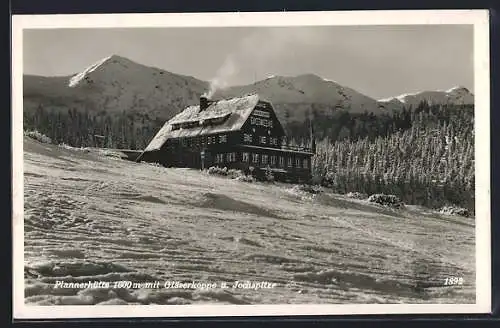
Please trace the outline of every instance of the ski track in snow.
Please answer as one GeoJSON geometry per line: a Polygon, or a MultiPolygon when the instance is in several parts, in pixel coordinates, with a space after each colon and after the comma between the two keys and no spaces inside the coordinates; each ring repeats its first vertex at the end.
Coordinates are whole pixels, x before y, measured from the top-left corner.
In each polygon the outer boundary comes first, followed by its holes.
{"type": "Polygon", "coordinates": [[[27,303],[41,305],[66,304],[199,304],[214,303],[235,304],[324,303],[472,303],[475,299],[474,220],[442,215],[413,206],[399,212],[328,193],[310,195],[294,192],[291,185],[248,183],[207,175],[190,169],[168,169],[42,144],[25,138],[24,146],[25,230],[25,295],[27,303]],[[71,289],[53,288],[57,280],[68,282],[104,281],[161,282],[167,281],[202,282],[266,281],[277,283],[274,289],[114,289],[71,289]],[[464,286],[444,286],[445,277],[464,277],[464,286]]]}

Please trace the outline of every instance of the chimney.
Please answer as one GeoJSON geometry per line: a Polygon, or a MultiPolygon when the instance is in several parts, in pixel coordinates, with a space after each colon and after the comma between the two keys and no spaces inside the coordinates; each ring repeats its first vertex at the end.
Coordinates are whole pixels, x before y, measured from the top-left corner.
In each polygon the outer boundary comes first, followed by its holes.
{"type": "Polygon", "coordinates": [[[208,106],[209,104],[208,98],[204,95],[203,94],[200,98],[200,112],[204,111],[208,106]]]}

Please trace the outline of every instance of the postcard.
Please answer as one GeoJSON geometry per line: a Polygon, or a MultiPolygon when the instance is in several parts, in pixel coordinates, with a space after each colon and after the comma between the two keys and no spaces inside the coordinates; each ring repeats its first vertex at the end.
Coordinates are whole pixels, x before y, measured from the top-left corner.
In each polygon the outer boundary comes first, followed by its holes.
{"type": "Polygon", "coordinates": [[[487,10],[432,10],[410,11],[292,12],[53,15],[19,15],[12,18],[13,260],[14,318],[175,317],[382,314],[489,313],[491,300],[489,94],[489,18],[487,10]]]}

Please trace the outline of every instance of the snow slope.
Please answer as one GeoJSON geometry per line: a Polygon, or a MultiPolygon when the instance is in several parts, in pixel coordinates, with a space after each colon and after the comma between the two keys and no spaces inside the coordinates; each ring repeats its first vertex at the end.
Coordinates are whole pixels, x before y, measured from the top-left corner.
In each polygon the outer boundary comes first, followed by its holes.
{"type": "Polygon", "coordinates": [[[97,69],[102,65],[111,59],[111,56],[102,59],[87,68],[83,71],[77,74],[70,78],[69,82],[69,86],[71,87],[75,87],[79,84],[82,83],[83,80],[88,77],[88,75],[97,69]]]}
{"type": "Polygon", "coordinates": [[[475,301],[474,270],[474,220],[442,215],[411,206],[398,212],[328,193],[313,196],[296,192],[291,185],[246,183],[208,175],[189,169],[170,169],[105,157],[96,153],[67,149],[24,139],[25,227],[25,295],[27,303],[40,305],[63,304],[184,304],[213,303],[236,304],[289,303],[434,303],[471,302],[475,301]],[[57,280],[68,282],[102,281],[163,282],[168,280],[205,282],[264,281],[277,283],[273,289],[232,289],[103,288],[99,289],[53,288],[57,280]],[[464,286],[444,286],[445,277],[464,277],[464,286]]]}

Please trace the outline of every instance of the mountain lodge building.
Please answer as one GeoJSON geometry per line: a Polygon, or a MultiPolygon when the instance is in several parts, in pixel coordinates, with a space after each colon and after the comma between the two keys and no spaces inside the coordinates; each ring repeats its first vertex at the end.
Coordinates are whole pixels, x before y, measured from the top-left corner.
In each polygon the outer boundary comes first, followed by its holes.
{"type": "Polygon", "coordinates": [[[307,182],[311,180],[311,159],[315,152],[315,141],[312,137],[312,147],[308,148],[286,145],[286,137],[284,129],[278,119],[270,102],[259,99],[258,95],[254,94],[243,97],[213,101],[201,96],[199,105],[190,106],[166,122],[136,161],[156,162],[167,167],[186,167],[203,169],[214,166],[238,169],[256,176],[261,176],[270,171],[278,181],[307,182]]]}

